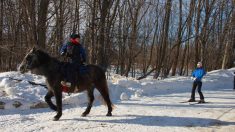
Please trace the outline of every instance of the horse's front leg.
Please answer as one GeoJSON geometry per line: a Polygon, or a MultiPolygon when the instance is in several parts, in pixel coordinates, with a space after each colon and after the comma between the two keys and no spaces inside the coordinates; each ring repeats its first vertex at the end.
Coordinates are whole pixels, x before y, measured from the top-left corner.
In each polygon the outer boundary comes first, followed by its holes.
{"type": "Polygon", "coordinates": [[[55,94],[57,108],[57,112],[56,117],[55,115],[53,120],[55,121],[59,120],[59,119],[62,115],[62,92],[60,91],[55,91],[54,95],[55,94]]]}
{"type": "Polygon", "coordinates": [[[52,110],[56,111],[57,109],[57,107],[52,103],[51,99],[54,95],[52,91],[48,91],[45,97],[45,100],[48,105],[52,110]]]}

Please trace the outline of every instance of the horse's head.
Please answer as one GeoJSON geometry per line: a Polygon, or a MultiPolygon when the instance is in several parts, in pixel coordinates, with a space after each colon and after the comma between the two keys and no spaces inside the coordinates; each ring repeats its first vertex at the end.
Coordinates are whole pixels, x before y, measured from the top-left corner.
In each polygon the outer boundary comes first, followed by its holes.
{"type": "Polygon", "coordinates": [[[48,54],[47,54],[40,50],[35,48],[31,49],[29,53],[26,55],[18,68],[19,71],[23,73],[27,72],[25,71],[30,71],[35,69],[39,67],[43,64],[48,61],[48,56],[49,58],[48,54]]]}

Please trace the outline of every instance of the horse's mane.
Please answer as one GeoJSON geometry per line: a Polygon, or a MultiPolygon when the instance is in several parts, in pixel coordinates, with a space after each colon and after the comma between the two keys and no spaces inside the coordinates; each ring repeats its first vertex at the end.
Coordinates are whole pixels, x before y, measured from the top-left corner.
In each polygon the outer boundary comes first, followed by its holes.
{"type": "Polygon", "coordinates": [[[39,59],[41,62],[47,61],[51,61],[59,63],[61,63],[57,58],[53,57],[43,50],[39,49],[38,48],[37,52],[39,59]]]}
{"type": "Polygon", "coordinates": [[[55,72],[59,72],[59,71],[61,68],[63,62],[61,62],[57,59],[49,55],[48,53],[41,49],[36,49],[31,52],[33,53],[37,56],[38,62],[38,66],[40,66],[36,68],[32,70],[31,69],[32,73],[40,75],[45,75],[46,77],[51,74],[51,71],[55,72]]]}

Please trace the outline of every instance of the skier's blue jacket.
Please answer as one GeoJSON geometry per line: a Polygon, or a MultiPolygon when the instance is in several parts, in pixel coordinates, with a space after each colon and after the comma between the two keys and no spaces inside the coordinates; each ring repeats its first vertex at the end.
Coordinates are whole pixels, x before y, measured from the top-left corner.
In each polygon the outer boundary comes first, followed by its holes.
{"type": "Polygon", "coordinates": [[[204,69],[202,68],[197,68],[192,72],[192,76],[196,78],[195,82],[196,81],[201,81],[201,80],[206,73],[204,69]]]}

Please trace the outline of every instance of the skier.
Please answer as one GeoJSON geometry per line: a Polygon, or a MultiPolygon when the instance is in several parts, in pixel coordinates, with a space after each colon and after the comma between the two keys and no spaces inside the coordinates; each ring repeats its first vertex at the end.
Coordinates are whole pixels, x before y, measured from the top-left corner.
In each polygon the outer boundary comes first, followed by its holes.
{"type": "Polygon", "coordinates": [[[197,103],[205,103],[203,93],[202,95],[201,89],[202,85],[202,81],[201,81],[203,77],[206,73],[202,66],[202,63],[200,62],[197,63],[197,67],[192,73],[192,79],[194,80],[192,89],[191,94],[191,98],[187,101],[189,102],[193,102],[197,101],[195,99],[195,92],[196,88],[198,88],[198,92],[200,96],[200,101],[197,103]]]}

